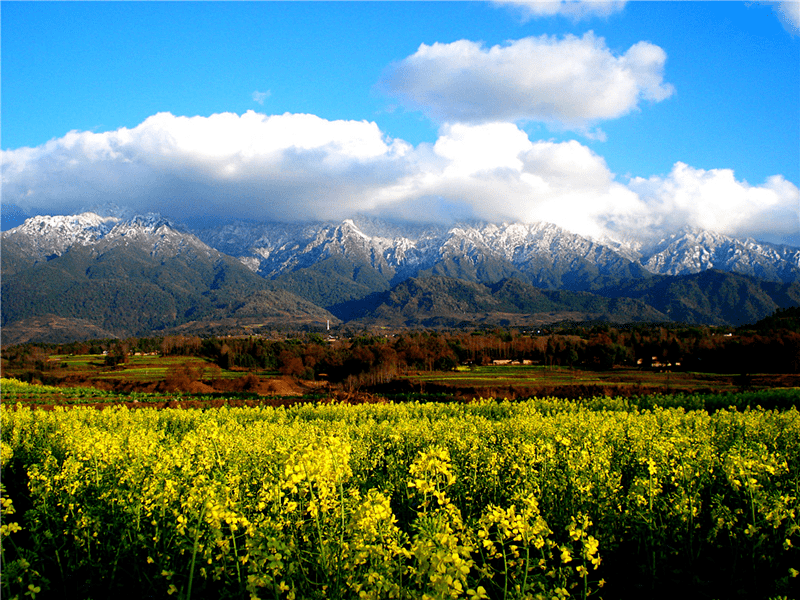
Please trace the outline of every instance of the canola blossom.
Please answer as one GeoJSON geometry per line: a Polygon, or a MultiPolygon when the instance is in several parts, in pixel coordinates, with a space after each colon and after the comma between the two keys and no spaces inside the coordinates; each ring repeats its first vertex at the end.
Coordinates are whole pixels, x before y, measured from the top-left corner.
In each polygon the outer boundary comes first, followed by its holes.
{"type": "Polygon", "coordinates": [[[0,406],[2,446],[2,591],[6,598],[66,598],[109,597],[134,590],[143,597],[433,599],[639,597],[668,596],[690,588],[721,598],[742,592],[751,597],[780,596],[795,588],[800,567],[798,508],[800,488],[800,416],[797,411],[733,410],[633,409],[611,399],[581,404],[551,398],[518,402],[483,400],[468,404],[305,405],[292,408],[223,408],[211,410],[58,408],[50,411],[0,406]]]}

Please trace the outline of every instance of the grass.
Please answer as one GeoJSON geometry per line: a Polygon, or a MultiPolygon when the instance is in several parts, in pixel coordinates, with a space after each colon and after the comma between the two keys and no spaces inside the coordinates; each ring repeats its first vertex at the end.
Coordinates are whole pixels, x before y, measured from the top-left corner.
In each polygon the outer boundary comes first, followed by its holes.
{"type": "MultiPolygon", "coordinates": [[[[662,373],[630,367],[601,371],[590,371],[567,367],[539,365],[471,365],[444,372],[409,372],[399,378],[414,385],[410,388],[419,393],[465,398],[475,395],[497,395],[501,397],[525,397],[554,394],[571,397],[572,391],[583,393],[644,394],[660,392],[731,392],[747,389],[800,386],[800,377],[792,375],[752,375],[746,379],[736,375],[683,372],[662,373]]],[[[278,372],[267,370],[227,370],[204,358],[184,356],[131,355],[127,362],[116,366],[106,366],[104,355],[52,355],[44,372],[33,372],[3,368],[3,376],[68,386],[73,388],[59,387],[52,403],[86,401],[90,396],[100,402],[108,402],[106,395],[117,393],[121,402],[130,400],[127,394],[153,392],[163,388],[163,383],[186,369],[192,370],[191,381],[200,380],[218,389],[240,389],[231,381],[254,373],[261,381],[281,376],[278,372]],[[79,386],[94,390],[79,394],[66,391],[79,386]],[[120,392],[102,391],[94,388],[114,388],[120,392]],[[226,385],[214,385],[223,380],[226,385]]],[[[396,390],[383,390],[380,394],[390,398],[394,393],[407,394],[408,390],[401,387],[396,390]]],[[[3,402],[15,402],[14,396],[3,390],[3,402]]],[[[29,398],[38,402],[40,397],[29,390],[29,398]]]]}
{"type": "Polygon", "coordinates": [[[737,375],[685,372],[664,372],[646,371],[635,368],[617,368],[607,371],[589,371],[567,367],[534,365],[490,365],[486,366],[460,367],[452,372],[414,372],[407,374],[405,378],[416,383],[429,383],[453,386],[492,386],[503,385],[526,386],[556,386],[571,385],[620,386],[625,387],[632,386],[662,388],[672,388],[679,390],[701,389],[720,391],[731,391],[739,389],[741,384],[737,375]]]}
{"type": "MultiPolygon", "coordinates": [[[[157,382],[165,379],[170,375],[170,371],[184,367],[200,371],[203,378],[212,377],[216,379],[234,379],[245,376],[250,372],[264,378],[278,376],[277,371],[263,370],[250,371],[221,369],[212,361],[197,357],[183,356],[131,355],[126,362],[116,366],[105,365],[106,356],[101,354],[92,355],[52,355],[48,362],[47,374],[59,378],[71,377],[88,380],[107,381],[120,381],[127,380],[139,383],[157,382]]],[[[4,375],[17,376],[22,374],[9,369],[4,375]]]]}

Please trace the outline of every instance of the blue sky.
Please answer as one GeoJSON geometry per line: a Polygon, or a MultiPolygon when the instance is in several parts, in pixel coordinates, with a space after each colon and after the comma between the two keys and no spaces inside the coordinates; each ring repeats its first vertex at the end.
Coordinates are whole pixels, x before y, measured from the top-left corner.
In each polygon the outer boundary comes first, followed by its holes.
{"type": "Polygon", "coordinates": [[[797,186],[800,182],[800,40],[797,4],[728,2],[632,2],[582,3],[384,2],[136,2],[1,2],[2,78],[3,230],[27,214],[64,214],[111,204],[138,212],[152,210],[177,218],[189,212],[202,218],[337,219],[358,212],[405,219],[549,220],[585,235],[619,237],[632,230],[655,237],[686,225],[800,245],[797,186]]]}

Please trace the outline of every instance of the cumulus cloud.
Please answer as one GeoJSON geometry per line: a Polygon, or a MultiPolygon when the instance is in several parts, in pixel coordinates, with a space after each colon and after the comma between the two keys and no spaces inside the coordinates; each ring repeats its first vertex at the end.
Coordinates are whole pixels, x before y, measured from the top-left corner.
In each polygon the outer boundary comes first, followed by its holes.
{"type": "Polygon", "coordinates": [[[710,230],[734,236],[747,236],[770,241],[785,241],[796,244],[800,241],[800,189],[779,175],[771,176],[759,187],[736,179],[733,171],[729,169],[702,170],[677,162],[667,177],[636,178],[630,181],[629,188],[637,193],[648,207],[640,225],[641,233],[651,229],[653,237],[686,226],[710,230]]]}
{"type": "Polygon", "coordinates": [[[549,36],[530,37],[487,48],[478,42],[462,40],[447,44],[421,45],[416,53],[391,66],[384,75],[379,85],[389,94],[398,97],[409,109],[420,110],[439,122],[481,123],[499,121],[540,121],[574,130],[585,130],[594,122],[621,117],[637,109],[641,101],[660,102],[674,93],[674,87],[663,80],[666,54],[662,48],[645,41],[638,42],[620,56],[615,56],[602,39],[589,32],[581,38],[569,35],[561,39],[549,36]]]}
{"type": "Polygon", "coordinates": [[[635,194],[616,181],[602,158],[577,141],[559,143],[542,141],[532,142],[523,131],[508,122],[475,125],[456,124],[443,127],[438,140],[432,147],[416,152],[416,169],[396,184],[383,190],[381,197],[381,210],[411,218],[419,205],[425,206],[425,215],[434,216],[441,220],[457,201],[461,217],[492,221],[551,222],[581,234],[598,237],[604,234],[606,221],[645,209],[635,194]]]}
{"type": "Polygon", "coordinates": [[[565,16],[575,21],[593,17],[607,17],[614,13],[622,10],[626,4],[626,0],[494,0],[494,4],[514,7],[522,14],[525,19],[529,19],[542,17],[565,16]]]}
{"type": "Polygon", "coordinates": [[[226,113],[203,117],[179,117],[159,112],[134,128],[101,133],[75,131],[38,147],[3,151],[3,202],[16,205],[30,213],[73,212],[85,207],[113,203],[130,207],[134,211],[153,210],[180,218],[190,214],[282,219],[333,218],[368,208],[373,189],[397,176],[396,170],[403,168],[402,156],[410,148],[404,142],[386,139],[375,123],[350,121],[329,121],[313,115],[291,114],[268,116],[249,111],[242,115],[226,113]]]}
{"type": "Polygon", "coordinates": [[[518,126],[508,122],[444,124],[435,143],[415,146],[385,136],[375,123],[359,121],[329,121],[313,115],[289,114],[270,116],[251,112],[187,118],[160,112],[134,128],[101,133],[75,131],[38,147],[2,151],[3,204],[16,206],[29,214],[69,214],[112,203],[135,212],[158,212],[182,222],[191,217],[221,220],[240,218],[287,221],[342,219],[361,213],[425,222],[476,219],[498,222],[552,222],[574,232],[596,238],[626,234],[645,236],[666,235],[686,225],[774,241],[800,242],[797,186],[777,175],[756,186],[737,180],[730,169],[703,171],[678,162],[667,177],[637,178],[621,183],[602,157],[578,141],[533,141],[518,126]]]}

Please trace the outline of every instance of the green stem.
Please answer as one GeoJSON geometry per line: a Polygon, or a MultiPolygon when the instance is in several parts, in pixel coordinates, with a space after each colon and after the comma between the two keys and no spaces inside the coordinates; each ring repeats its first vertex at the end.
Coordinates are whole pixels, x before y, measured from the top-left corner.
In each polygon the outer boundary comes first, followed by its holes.
{"type": "Polygon", "coordinates": [[[64,590],[66,594],[65,586],[66,582],[64,575],[64,571],[58,549],[55,549],[54,552],[59,569],[61,580],[62,586],[64,586],[64,590]]]}
{"type": "Polygon", "coordinates": [[[323,570],[326,580],[328,577],[328,561],[325,542],[323,538],[321,525],[319,518],[320,506],[316,495],[314,492],[312,482],[309,480],[307,471],[303,462],[304,476],[309,485],[309,490],[313,500],[316,505],[316,509],[314,512],[314,517],[320,548],[323,570]]]}
{"type": "MultiPolygon", "coordinates": [[[[5,550],[1,541],[0,543],[0,564],[4,569],[6,565],[5,550]]],[[[6,591],[5,597],[10,597],[11,592],[10,585],[8,578],[3,578],[2,583],[3,583],[3,587],[6,591]]]]}
{"type": "MultiPolygon", "coordinates": [[[[583,578],[583,596],[584,600],[588,598],[589,594],[588,585],[588,571],[586,558],[584,557],[583,565],[584,569],[583,575],[582,580],[583,578]]],[[[584,549],[585,552],[585,546],[584,549]]]]}
{"type": "Polygon", "coordinates": [[[187,600],[191,599],[193,580],[196,558],[199,535],[200,535],[200,524],[204,516],[206,509],[205,502],[198,518],[194,537],[192,558],[190,568],[190,572],[187,590],[187,600]]]}
{"type": "Polygon", "coordinates": [[[501,546],[503,550],[504,575],[504,582],[503,599],[506,600],[507,598],[509,574],[508,571],[507,558],[505,546],[503,543],[501,546]]]}
{"type": "MultiPolygon", "coordinates": [[[[339,539],[339,543],[337,560],[336,581],[335,591],[338,593],[340,582],[341,573],[340,572],[342,560],[341,559],[341,554],[344,544],[344,534],[346,526],[343,485],[340,477],[337,477],[337,485],[339,493],[341,520],[341,527],[339,539]]],[[[338,464],[334,455],[332,453],[332,458],[336,472],[338,473],[338,464]]]]}
{"type": "Polygon", "coordinates": [[[236,536],[235,532],[231,528],[235,561],[237,573],[237,580],[241,591],[241,580],[242,582],[241,575],[240,566],[238,556],[238,551],[236,541],[236,536]]]}
{"type": "Polygon", "coordinates": [[[527,580],[530,567],[529,563],[530,559],[530,547],[529,543],[526,543],[526,550],[525,569],[522,587],[521,590],[524,595],[526,593],[527,585],[527,580]]]}

